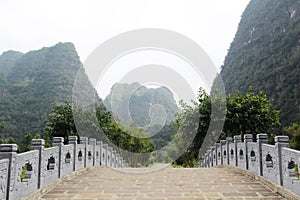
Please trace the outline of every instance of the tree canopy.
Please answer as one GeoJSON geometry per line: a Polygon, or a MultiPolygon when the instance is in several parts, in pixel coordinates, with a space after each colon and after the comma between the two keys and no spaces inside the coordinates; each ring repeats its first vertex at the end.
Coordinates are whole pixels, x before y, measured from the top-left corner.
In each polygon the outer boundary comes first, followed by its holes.
{"type": "Polygon", "coordinates": [[[275,127],[280,125],[279,112],[278,110],[272,110],[271,100],[261,91],[255,94],[251,86],[245,96],[238,92],[234,95],[227,95],[227,107],[226,118],[223,131],[227,137],[232,137],[235,135],[251,134],[255,135],[261,133],[265,133],[269,132],[271,128],[275,127]]]}
{"type": "MultiPolygon", "coordinates": [[[[251,87],[248,92],[244,95],[237,93],[234,95],[228,94],[226,98],[227,103],[226,114],[226,119],[219,119],[216,117],[212,117],[212,105],[215,104],[221,107],[221,104],[218,103],[223,100],[218,98],[213,98],[207,94],[204,90],[200,89],[197,101],[193,107],[185,105],[182,108],[181,114],[176,118],[179,124],[183,122],[190,128],[196,128],[189,123],[194,124],[198,122],[197,134],[189,147],[180,158],[176,159],[176,164],[182,165],[186,167],[190,167],[197,163],[199,156],[199,151],[209,128],[210,122],[217,120],[224,121],[224,127],[219,139],[224,139],[229,136],[231,137],[238,134],[245,134],[247,133],[255,135],[259,133],[270,133],[269,131],[280,124],[279,117],[279,110],[273,110],[271,102],[263,92],[256,94],[254,93],[251,87]],[[183,119],[188,119],[187,121],[183,121],[183,119]],[[191,116],[187,118],[186,116],[191,116]]],[[[212,145],[214,141],[211,141],[206,144],[212,145]]],[[[208,134],[218,134],[213,131],[208,134]]],[[[185,130],[190,132],[192,130],[185,130]]],[[[215,138],[214,136],[209,138],[215,138]]]]}
{"type": "MultiPolygon", "coordinates": [[[[121,149],[124,150],[135,153],[143,153],[152,152],[155,148],[153,140],[147,137],[149,135],[143,129],[139,128],[134,124],[127,126],[124,125],[120,126],[113,118],[111,112],[107,110],[103,104],[98,105],[96,109],[96,121],[90,116],[93,116],[92,111],[82,108],[72,108],[71,104],[65,103],[67,104],[59,104],[53,107],[48,119],[45,129],[45,137],[47,146],[51,145],[53,137],[64,137],[66,144],[68,140],[68,136],[73,135],[78,136],[79,141],[81,136],[93,137],[99,140],[112,143],[121,149]],[[76,125],[84,126],[84,132],[78,132],[76,125]],[[74,113],[78,113],[77,118],[77,124],[75,124],[74,113]],[[104,136],[100,133],[105,133],[105,138],[104,136]],[[95,128],[99,125],[100,129],[95,128]]],[[[133,166],[142,165],[145,158],[140,159],[138,158],[127,157],[127,161],[133,166]]],[[[25,135],[29,138],[31,136],[25,135]]]]}
{"type": "Polygon", "coordinates": [[[295,123],[293,125],[289,126],[284,129],[285,133],[289,136],[290,140],[290,147],[294,149],[300,150],[300,125],[295,123]]]}

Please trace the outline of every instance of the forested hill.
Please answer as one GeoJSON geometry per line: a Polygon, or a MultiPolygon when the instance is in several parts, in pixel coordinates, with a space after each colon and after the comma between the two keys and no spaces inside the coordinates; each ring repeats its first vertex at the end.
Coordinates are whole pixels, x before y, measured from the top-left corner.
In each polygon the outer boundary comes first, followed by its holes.
{"type": "Polygon", "coordinates": [[[300,122],[300,0],[251,0],[243,14],[236,34],[221,70],[221,74],[224,81],[227,93],[234,93],[237,89],[243,93],[247,92],[249,86],[254,86],[255,90],[263,90],[273,101],[274,107],[281,110],[281,118],[283,126],[289,125],[293,122],[300,122]]]}
{"type": "Polygon", "coordinates": [[[10,50],[3,53],[0,57],[0,74],[6,75],[10,73],[12,68],[15,66],[16,61],[22,57],[23,55],[23,53],[15,51],[10,50]]]}
{"type": "Polygon", "coordinates": [[[127,114],[130,113],[130,118],[140,126],[146,126],[151,123],[151,119],[149,115],[154,114],[156,119],[160,117],[165,118],[167,123],[175,119],[175,115],[179,110],[179,109],[173,96],[173,94],[169,89],[165,87],[153,88],[148,88],[143,86],[136,82],[131,84],[123,83],[116,83],[112,88],[111,93],[107,96],[103,102],[109,110],[111,110],[124,124],[129,125],[131,121],[127,114]],[[155,107],[159,109],[154,109],[149,113],[151,107],[156,105],[162,105],[160,107],[155,107]],[[159,112],[162,111],[161,107],[165,108],[164,109],[164,113],[159,112]]]}
{"type": "MultiPolygon", "coordinates": [[[[19,142],[25,133],[32,133],[30,134],[42,133],[44,127],[51,109],[55,103],[65,103],[71,101],[72,93],[75,77],[79,69],[83,67],[73,43],[60,43],[55,46],[34,51],[29,52],[25,54],[11,51],[5,52],[0,56],[0,93],[1,97],[0,106],[0,122],[4,124],[3,134],[6,138],[10,136],[14,137],[19,142]]],[[[94,91],[86,76],[87,91],[94,91]]]]}

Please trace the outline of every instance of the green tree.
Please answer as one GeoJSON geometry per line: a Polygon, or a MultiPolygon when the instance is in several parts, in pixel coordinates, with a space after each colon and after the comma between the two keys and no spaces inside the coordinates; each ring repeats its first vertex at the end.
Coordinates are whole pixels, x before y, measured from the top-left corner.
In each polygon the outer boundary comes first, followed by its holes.
{"type": "MultiPolygon", "coordinates": [[[[185,143],[188,139],[186,138],[193,138],[191,144],[185,152],[176,160],[175,165],[181,165],[185,167],[191,167],[195,166],[198,162],[199,158],[199,151],[204,141],[204,139],[208,131],[209,131],[210,136],[206,142],[207,147],[213,144],[212,138],[216,138],[213,136],[217,134],[219,130],[214,130],[214,127],[209,130],[209,126],[212,119],[214,124],[219,124],[225,120],[216,113],[224,113],[225,111],[224,103],[225,99],[220,96],[215,94],[210,96],[206,93],[204,89],[200,88],[197,97],[197,101],[192,101],[194,105],[193,106],[189,106],[181,102],[181,111],[177,117],[178,125],[183,133],[183,141],[182,139],[183,146],[180,146],[180,148],[186,148],[185,143]],[[220,110],[214,110],[214,113],[212,113],[212,107],[220,110]],[[214,114],[214,116],[211,115],[214,114]]],[[[216,125],[215,128],[219,128],[216,125]]]]}
{"type": "Polygon", "coordinates": [[[256,134],[261,133],[267,133],[273,128],[280,125],[279,110],[272,110],[272,106],[271,101],[262,91],[257,94],[255,94],[251,86],[245,96],[238,92],[234,95],[227,95],[227,107],[226,118],[223,131],[222,139],[225,139],[226,136],[243,135],[247,133],[253,134],[255,139],[256,134]]]}
{"type": "Polygon", "coordinates": [[[6,139],[5,142],[7,144],[16,144],[16,142],[14,138],[12,137],[10,137],[6,139]]]}
{"type": "Polygon", "coordinates": [[[290,147],[294,149],[300,150],[300,125],[295,123],[293,125],[285,128],[284,130],[290,138],[290,147]]]}
{"type": "Polygon", "coordinates": [[[31,149],[31,143],[32,139],[40,139],[40,134],[36,134],[34,137],[32,134],[28,133],[26,134],[25,134],[18,149],[19,154],[20,153],[28,151],[32,150],[31,149]]]}
{"type": "MultiPolygon", "coordinates": [[[[129,126],[121,126],[115,121],[111,112],[107,110],[102,103],[96,105],[96,117],[92,110],[88,108],[84,108],[80,107],[74,108],[68,103],[54,106],[49,116],[45,131],[44,139],[46,140],[46,145],[50,146],[53,137],[64,137],[66,144],[68,141],[68,136],[72,135],[94,137],[99,140],[101,140],[105,143],[111,143],[127,151],[137,153],[145,153],[152,152],[155,148],[153,140],[146,138],[149,135],[142,129],[138,128],[134,123],[129,126]],[[76,127],[80,126],[77,131],[76,127]],[[79,129],[81,133],[77,133],[79,129]],[[106,137],[103,137],[103,132],[106,137]],[[76,119],[76,125],[74,120],[74,119],[76,119]]],[[[134,166],[143,165],[147,160],[147,156],[141,156],[128,161],[134,166]]],[[[29,133],[23,140],[22,151],[29,148],[29,140],[30,142],[32,137],[29,133]]]]}
{"type": "MultiPolygon", "coordinates": [[[[255,94],[252,88],[249,89],[248,93],[244,95],[237,93],[234,95],[227,95],[226,100],[227,104],[226,113],[226,118],[224,119],[221,114],[219,117],[218,114],[212,116],[212,106],[215,109],[219,109],[217,113],[221,113],[224,109],[225,99],[216,94],[209,96],[204,90],[200,88],[197,102],[194,102],[194,107],[188,106],[182,102],[181,111],[177,117],[178,125],[184,133],[182,138],[188,137],[191,132],[195,131],[195,124],[198,123],[197,132],[192,143],[179,159],[177,159],[175,163],[186,167],[193,167],[198,160],[199,151],[202,146],[205,137],[208,131],[214,139],[213,134],[218,134],[217,130],[209,130],[209,126],[211,122],[217,123],[225,121],[223,131],[219,139],[224,139],[229,136],[240,134],[250,133],[254,135],[264,132],[268,133],[272,128],[280,125],[279,116],[279,110],[272,110],[272,106],[271,102],[266,95],[262,92],[255,94]]],[[[171,150],[173,154],[182,146],[179,145],[171,150]]],[[[209,141],[208,137],[208,142],[204,144],[208,147],[213,144],[213,140],[209,141]]],[[[177,138],[175,134],[175,141],[177,138]]]]}
{"type": "Polygon", "coordinates": [[[66,144],[68,141],[68,136],[74,135],[78,136],[76,128],[74,121],[72,106],[68,103],[65,104],[58,104],[53,107],[49,116],[48,121],[45,128],[45,133],[44,138],[46,141],[46,146],[50,146],[53,137],[63,137],[66,144]]]}

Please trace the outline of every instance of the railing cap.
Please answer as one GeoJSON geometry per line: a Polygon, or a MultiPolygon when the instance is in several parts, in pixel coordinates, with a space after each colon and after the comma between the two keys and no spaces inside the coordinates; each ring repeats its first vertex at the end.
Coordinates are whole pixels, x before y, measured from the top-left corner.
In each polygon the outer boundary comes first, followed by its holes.
{"type": "Polygon", "coordinates": [[[104,147],[108,147],[108,144],[104,143],[103,144],[104,147]]]}
{"type": "Polygon", "coordinates": [[[96,144],[96,139],[94,138],[89,138],[89,144],[93,144],[92,145],[96,144]]]}
{"type": "Polygon", "coordinates": [[[267,140],[268,139],[268,135],[264,133],[259,133],[261,134],[257,134],[257,140],[267,140]]]}
{"type": "Polygon", "coordinates": [[[32,139],[31,144],[33,146],[44,146],[45,144],[45,140],[43,139],[32,139]]]}
{"type": "Polygon", "coordinates": [[[222,145],[226,144],[226,140],[221,140],[220,143],[222,145]]]}
{"type": "Polygon", "coordinates": [[[251,134],[245,134],[244,137],[244,139],[253,139],[253,135],[251,134]]]}
{"type": "Polygon", "coordinates": [[[77,141],[78,137],[77,139],[77,136],[68,136],[68,140],[71,141],[77,141]]]}
{"type": "Polygon", "coordinates": [[[62,137],[53,137],[53,143],[63,143],[64,142],[64,138],[62,137]]]}
{"type": "Polygon", "coordinates": [[[80,141],[88,141],[88,137],[82,136],[84,137],[80,137],[80,141]]]}
{"type": "Polygon", "coordinates": [[[235,135],[234,137],[234,141],[238,141],[238,142],[242,141],[242,136],[240,135],[235,135]]]}
{"type": "Polygon", "coordinates": [[[289,143],[289,137],[287,136],[276,136],[275,139],[275,143],[289,143]]]}
{"type": "Polygon", "coordinates": [[[17,144],[1,144],[0,147],[0,152],[17,152],[17,148],[18,148],[17,144]]]}

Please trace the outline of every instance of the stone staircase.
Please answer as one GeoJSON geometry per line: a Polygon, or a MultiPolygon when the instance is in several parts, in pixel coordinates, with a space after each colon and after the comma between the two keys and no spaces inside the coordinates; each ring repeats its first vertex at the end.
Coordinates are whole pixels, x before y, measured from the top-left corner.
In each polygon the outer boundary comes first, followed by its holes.
{"type": "Polygon", "coordinates": [[[207,168],[174,168],[164,165],[156,165],[149,169],[142,168],[138,169],[134,168],[123,170],[104,167],[91,167],[86,171],[71,179],[63,181],[57,185],[54,189],[44,194],[41,199],[45,200],[64,199],[97,199],[136,200],[177,200],[223,199],[227,200],[238,199],[286,199],[259,181],[245,175],[234,168],[221,167],[207,168]]]}

